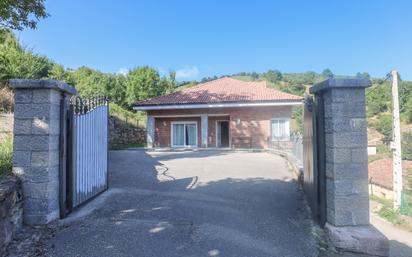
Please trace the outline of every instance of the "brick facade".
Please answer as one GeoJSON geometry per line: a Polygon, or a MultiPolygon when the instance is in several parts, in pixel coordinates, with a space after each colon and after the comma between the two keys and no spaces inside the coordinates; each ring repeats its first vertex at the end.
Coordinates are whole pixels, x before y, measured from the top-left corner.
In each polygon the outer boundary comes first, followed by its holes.
{"type": "Polygon", "coordinates": [[[208,147],[216,147],[216,120],[229,120],[229,134],[232,148],[268,148],[270,133],[270,120],[273,118],[290,118],[292,115],[292,106],[271,106],[269,107],[250,107],[228,108],[195,109],[175,110],[158,110],[148,111],[148,116],[155,116],[155,132],[154,147],[170,147],[171,139],[171,129],[170,124],[174,121],[197,121],[198,134],[197,132],[199,148],[201,144],[201,123],[200,114],[208,114],[208,147]],[[174,117],[166,117],[168,116],[176,116],[174,117]]]}
{"type": "Polygon", "coordinates": [[[156,118],[155,121],[155,137],[154,146],[157,147],[171,147],[171,123],[173,122],[190,121],[195,121],[197,124],[197,139],[198,147],[200,147],[201,141],[201,128],[200,117],[177,117],[173,118],[156,118]]]}

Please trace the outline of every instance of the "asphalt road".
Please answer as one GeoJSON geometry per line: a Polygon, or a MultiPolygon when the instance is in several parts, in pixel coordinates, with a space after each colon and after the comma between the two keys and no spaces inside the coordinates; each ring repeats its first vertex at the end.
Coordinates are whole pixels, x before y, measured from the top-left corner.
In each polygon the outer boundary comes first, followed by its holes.
{"type": "Polygon", "coordinates": [[[311,222],[303,202],[303,193],[292,179],[284,158],[268,153],[246,153],[218,151],[180,152],[148,152],[141,150],[110,151],[109,161],[110,179],[110,190],[70,217],[68,225],[61,225],[55,236],[46,242],[46,256],[83,256],[87,257],[122,256],[164,257],[207,256],[259,257],[268,256],[317,256],[316,243],[311,233],[311,222]]]}
{"type": "MultiPolygon", "coordinates": [[[[370,218],[371,224],[375,227],[388,238],[390,246],[390,257],[412,257],[412,233],[400,228],[393,225],[381,218],[375,213],[371,213],[370,218]]],[[[376,207],[377,203],[371,200],[371,210],[376,207]]]]}

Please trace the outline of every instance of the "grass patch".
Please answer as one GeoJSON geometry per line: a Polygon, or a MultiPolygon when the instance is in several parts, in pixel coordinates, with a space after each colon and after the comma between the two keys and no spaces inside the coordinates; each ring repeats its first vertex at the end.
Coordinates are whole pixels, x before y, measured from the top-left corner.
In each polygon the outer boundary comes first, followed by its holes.
{"type": "Polygon", "coordinates": [[[397,210],[393,210],[393,208],[385,205],[378,211],[378,215],[391,223],[397,225],[402,225],[405,223],[402,219],[402,217],[399,211],[397,210]]]}
{"type": "Polygon", "coordinates": [[[4,141],[0,143],[0,180],[2,180],[12,175],[12,166],[13,148],[13,144],[12,137],[8,137],[4,141]]]}
{"type": "Polygon", "coordinates": [[[109,106],[109,110],[110,116],[115,117],[119,122],[118,124],[121,126],[128,127],[145,128],[146,126],[146,115],[142,112],[131,111],[124,108],[114,103],[110,103],[109,106]]]}
{"type": "Polygon", "coordinates": [[[392,206],[392,200],[384,198],[378,197],[374,195],[369,195],[369,199],[379,203],[385,206],[392,206]]]}
{"type": "Polygon", "coordinates": [[[111,144],[109,147],[110,150],[121,150],[131,148],[139,148],[146,147],[146,144],[141,144],[132,143],[128,144],[111,144]]]}
{"type": "Polygon", "coordinates": [[[412,221],[411,217],[407,216],[406,216],[399,210],[394,210],[393,208],[393,204],[392,200],[378,197],[371,195],[369,196],[370,200],[374,201],[380,204],[380,208],[376,211],[374,211],[378,216],[395,225],[412,232],[412,221]]]}

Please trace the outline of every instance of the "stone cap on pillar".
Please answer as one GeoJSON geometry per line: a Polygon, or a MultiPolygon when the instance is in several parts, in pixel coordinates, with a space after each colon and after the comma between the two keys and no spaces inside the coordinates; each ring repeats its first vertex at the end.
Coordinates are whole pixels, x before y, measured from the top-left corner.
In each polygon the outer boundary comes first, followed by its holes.
{"type": "Polygon", "coordinates": [[[77,90],[73,87],[64,82],[57,80],[48,80],[26,79],[11,79],[10,81],[9,79],[10,86],[15,89],[52,89],[73,95],[77,95],[77,90]]]}
{"type": "Polygon", "coordinates": [[[371,80],[367,79],[359,78],[335,78],[331,79],[328,79],[317,84],[310,88],[310,93],[315,94],[322,91],[334,88],[366,88],[371,86],[372,84],[371,80]]]}

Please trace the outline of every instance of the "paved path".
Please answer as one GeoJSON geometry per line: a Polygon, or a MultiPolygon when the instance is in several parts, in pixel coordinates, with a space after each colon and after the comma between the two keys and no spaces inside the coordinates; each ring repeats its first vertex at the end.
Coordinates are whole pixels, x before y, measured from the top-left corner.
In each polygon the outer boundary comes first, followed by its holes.
{"type": "Polygon", "coordinates": [[[379,217],[374,214],[371,214],[371,223],[387,237],[390,241],[390,257],[412,257],[412,233],[398,228],[379,217]]]}
{"type": "Polygon", "coordinates": [[[296,183],[292,181],[284,159],[268,153],[239,153],[219,151],[181,152],[146,152],[142,150],[127,150],[110,152],[110,191],[76,214],[78,216],[100,202],[99,206],[88,215],[60,229],[54,238],[47,242],[49,248],[47,256],[85,256],[89,257],[120,256],[164,257],[205,256],[223,256],[244,257],[277,256],[289,257],[317,256],[316,244],[311,234],[310,220],[302,202],[303,196],[296,183]]]}

